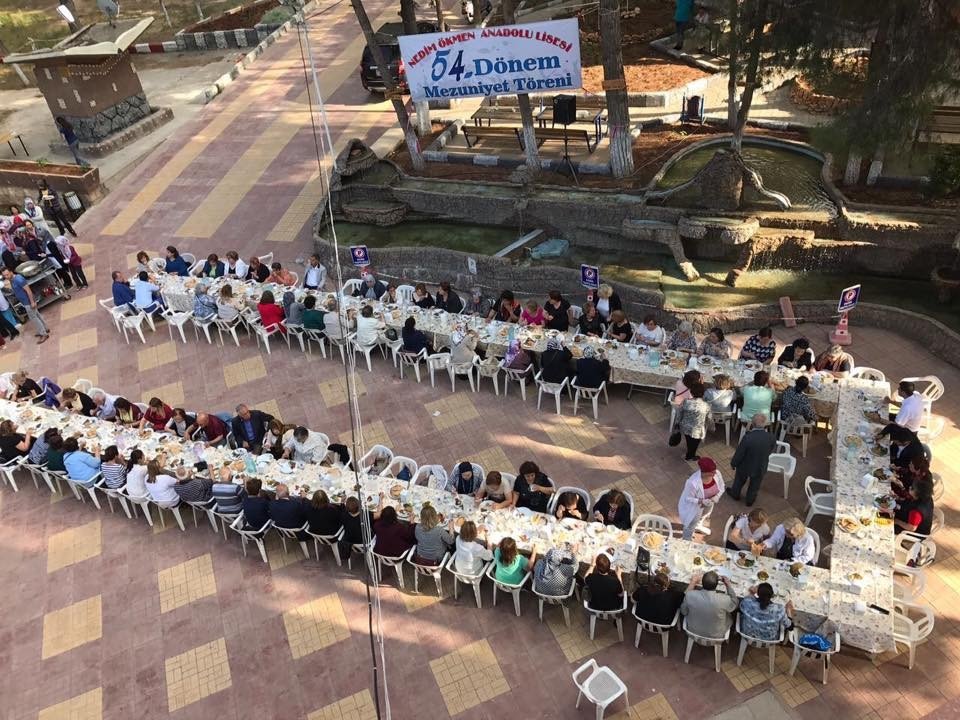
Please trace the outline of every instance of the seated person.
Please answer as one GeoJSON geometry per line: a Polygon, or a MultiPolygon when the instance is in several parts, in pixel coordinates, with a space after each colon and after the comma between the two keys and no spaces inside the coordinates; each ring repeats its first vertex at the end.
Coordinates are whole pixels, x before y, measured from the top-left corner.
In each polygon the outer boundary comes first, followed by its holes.
{"type": "Polygon", "coordinates": [[[672,588],[669,574],[657,571],[648,582],[638,585],[632,596],[635,604],[634,613],[645,621],[659,625],[670,625],[682,603],[685,595],[682,590],[672,588]]]}
{"type": "Polygon", "coordinates": [[[518,552],[515,540],[509,536],[501,539],[500,543],[494,551],[495,575],[496,580],[502,583],[513,585],[517,585],[523,581],[528,570],[536,561],[536,553],[534,549],[529,560],[518,552]]]}
{"type": "Polygon", "coordinates": [[[283,293],[282,298],[282,307],[284,315],[285,324],[300,327],[302,326],[302,318],[304,305],[295,299],[295,292],[288,290],[283,293]]]}
{"type": "Polygon", "coordinates": [[[925,457],[924,447],[917,434],[894,423],[890,423],[878,434],[878,438],[888,435],[890,436],[890,465],[896,469],[906,468],[913,459],[919,457],[925,457]]]}
{"type": "Polygon", "coordinates": [[[515,300],[514,295],[511,290],[503,290],[496,304],[488,316],[488,319],[504,322],[516,323],[519,322],[521,314],[521,307],[519,302],[515,300]]]}
{"type": "Polygon", "coordinates": [[[258,478],[248,478],[245,485],[246,495],[242,502],[242,510],[244,518],[244,530],[260,530],[270,519],[270,500],[267,496],[262,494],[262,481],[258,478]]]}
{"type": "Polygon", "coordinates": [[[42,389],[38,383],[29,377],[24,370],[20,370],[12,374],[10,381],[14,385],[13,400],[32,400],[44,394],[42,389]]]}
{"type": "Polygon", "coordinates": [[[243,509],[243,501],[247,497],[245,488],[241,485],[232,481],[231,474],[229,467],[225,466],[220,468],[219,480],[211,486],[211,496],[214,500],[214,511],[219,514],[230,515],[238,515],[243,509]]]}
{"type": "Polygon", "coordinates": [[[773,337],[773,333],[771,328],[767,326],[760,329],[757,334],[750,336],[744,345],[739,356],[740,360],[755,360],[765,364],[771,363],[776,355],[776,343],[773,337]]]}
{"type": "Polygon", "coordinates": [[[598,350],[590,343],[582,347],[582,357],[576,360],[576,376],[575,383],[578,387],[587,388],[599,388],[601,384],[609,379],[610,371],[610,362],[601,354],[601,358],[597,357],[598,350]]]}
{"type": "Polygon", "coordinates": [[[217,301],[217,315],[218,319],[224,322],[229,323],[233,322],[241,314],[233,294],[232,286],[228,283],[222,286],[219,293],[217,301]]]}
{"type": "Polygon", "coordinates": [[[853,368],[854,364],[852,356],[845,352],[840,345],[832,344],[816,358],[813,369],[817,371],[825,371],[829,372],[836,377],[846,377],[853,368]]]}
{"type": "Polygon", "coordinates": [[[813,367],[815,360],[814,352],[810,348],[810,344],[807,338],[802,337],[796,339],[788,346],[783,351],[778,359],[778,364],[788,367],[809,370],[813,367]]]}
{"type": "Polygon", "coordinates": [[[189,439],[189,433],[195,429],[196,420],[196,416],[190,415],[182,408],[174,408],[171,413],[171,417],[164,427],[164,429],[183,439],[189,439]]]}
{"type": "MultiPolygon", "coordinates": [[[[165,273],[186,277],[189,273],[189,267],[184,259],[180,255],[176,247],[172,246],[166,246],[166,252],[165,273]]],[[[146,271],[140,270],[141,273],[146,271]]]]}
{"type": "Polygon", "coordinates": [[[137,272],[150,270],[150,258],[148,253],[142,250],[137,252],[136,259],[137,264],[135,270],[137,272]]]}
{"type": "Polygon", "coordinates": [[[707,336],[703,340],[698,351],[700,355],[705,355],[720,359],[730,359],[732,349],[728,340],[726,340],[722,328],[716,327],[711,329],[707,336]]]}
{"type": "Polygon", "coordinates": [[[587,505],[580,493],[567,491],[561,494],[558,498],[555,515],[559,519],[571,518],[584,521],[589,521],[587,505]]]}
{"type": "MultiPolygon", "coordinates": [[[[49,446],[47,452],[46,461],[47,469],[51,471],[62,472],[67,472],[63,460],[65,452],[63,447],[64,445],[64,440],[58,431],[57,434],[50,438],[48,442],[49,446]]],[[[136,450],[132,452],[140,452],[136,450]]]]}
{"type": "Polygon", "coordinates": [[[692,354],[697,352],[697,343],[692,324],[688,321],[682,321],[671,335],[666,345],[666,349],[685,352],[692,354]]]}
{"type": "Polygon", "coordinates": [[[296,426],[291,439],[285,443],[282,457],[291,459],[295,462],[310,463],[320,462],[325,456],[327,449],[327,443],[323,434],[309,430],[304,426],[296,426]]]}
{"type": "Polygon", "coordinates": [[[744,418],[751,418],[758,414],[763,414],[768,418],[772,417],[771,407],[776,395],[774,390],[769,385],[769,374],[763,370],[755,372],[752,384],[742,389],[743,403],[740,415],[744,418]]]}
{"type": "Polygon", "coordinates": [[[369,305],[366,305],[361,308],[359,316],[356,319],[356,345],[363,347],[370,347],[376,345],[380,342],[380,333],[385,327],[384,323],[375,317],[373,307],[369,305]]]}
{"type": "Polygon", "coordinates": [[[733,380],[728,375],[722,374],[717,374],[713,376],[713,386],[706,389],[704,396],[704,400],[709,403],[711,412],[716,413],[721,413],[732,412],[735,408],[737,396],[733,380]]]}
{"type": "Polygon", "coordinates": [[[362,278],[364,282],[353,291],[353,296],[374,300],[378,300],[383,296],[386,291],[386,286],[382,282],[378,280],[370,273],[365,273],[362,278]]]}
{"type": "Polygon", "coordinates": [[[325,267],[321,264],[319,255],[313,253],[309,259],[304,271],[304,288],[308,290],[320,290],[326,277],[327,271],[325,267]]]}
{"type": "Polygon", "coordinates": [[[583,308],[583,313],[578,321],[578,327],[579,333],[589,336],[598,337],[602,336],[603,332],[602,324],[603,320],[597,311],[594,302],[587,302],[583,308]]]}
{"type": "Polygon", "coordinates": [[[726,589],[726,594],[716,592],[718,584],[718,576],[716,572],[711,571],[704,574],[695,574],[691,579],[680,607],[681,612],[686,618],[686,625],[690,632],[703,637],[712,638],[723,638],[733,623],[732,613],[738,607],[738,599],[728,578],[720,577],[726,589]]]}
{"type": "Polygon", "coordinates": [[[121,272],[115,270],[112,274],[112,294],[114,307],[119,308],[125,308],[131,313],[136,312],[135,298],[135,294],[121,272]]]}
{"type": "Polygon", "coordinates": [[[754,543],[752,549],[755,554],[759,555],[765,551],[772,551],[776,559],[807,564],[813,564],[815,559],[815,543],[813,536],[799,519],[792,518],[777,526],[769,538],[761,543],[754,543]]]}
{"type": "Polygon", "coordinates": [[[474,522],[468,520],[463,523],[455,542],[455,556],[454,565],[458,573],[471,576],[479,574],[483,569],[485,564],[493,559],[493,554],[481,540],[485,540],[485,533],[482,537],[474,522]]]}
{"type": "MultiPolygon", "coordinates": [[[[173,489],[179,497],[181,501],[191,503],[207,503],[212,497],[213,482],[209,478],[200,477],[189,470],[185,471],[182,469],[177,472],[178,479],[173,489]]],[[[105,463],[101,467],[105,467],[105,463]]]]}
{"type": "Polygon", "coordinates": [[[271,271],[265,282],[288,286],[293,286],[297,284],[297,279],[295,275],[283,268],[279,262],[273,262],[271,265],[271,271]]]}
{"type": "Polygon", "coordinates": [[[216,447],[225,443],[228,432],[228,428],[225,422],[214,414],[202,412],[197,414],[193,427],[189,429],[190,435],[194,440],[200,441],[205,443],[207,447],[216,447]]]}
{"type": "Polygon", "coordinates": [[[505,369],[518,370],[523,370],[531,367],[532,361],[530,354],[522,348],[520,340],[515,338],[509,344],[503,360],[503,366],[505,369]]]}
{"type": "MultiPolygon", "coordinates": [[[[924,455],[919,455],[910,459],[906,467],[896,467],[897,476],[891,481],[891,489],[900,498],[909,499],[909,491],[913,484],[923,479],[927,479],[933,482],[933,478],[929,461],[924,455]]],[[[40,442],[39,437],[34,446],[34,451],[40,442]]]]}
{"type": "Polygon", "coordinates": [[[225,266],[224,264],[215,253],[211,253],[207,258],[202,268],[200,275],[207,278],[216,278],[223,277],[225,273],[225,266]]]}
{"type": "Polygon", "coordinates": [[[97,407],[93,400],[88,395],[73,388],[64,388],[61,393],[60,399],[61,403],[61,409],[67,412],[79,414],[90,417],[95,416],[97,407]]]}
{"type": "Polygon", "coordinates": [[[652,314],[648,314],[643,319],[642,323],[637,328],[634,337],[634,342],[645,345],[649,347],[659,347],[664,343],[666,336],[664,328],[657,323],[656,316],[652,314]]]}
{"type": "Polygon", "coordinates": [[[801,375],[795,379],[794,387],[789,387],[782,393],[780,414],[781,422],[787,425],[793,425],[813,422],[817,417],[810,400],[805,392],[809,386],[809,378],[805,375],[801,375]]]}
{"type": "Polygon", "coordinates": [[[257,256],[252,256],[249,260],[245,279],[254,281],[259,283],[263,283],[267,281],[270,275],[270,270],[265,264],[261,262],[257,256]]]}
{"type": "Polygon", "coordinates": [[[533,587],[535,592],[544,595],[555,597],[564,597],[570,594],[574,584],[576,572],[579,564],[570,549],[564,548],[551,547],[541,559],[537,561],[534,567],[533,587]]]}
{"type": "Polygon", "coordinates": [[[513,489],[509,482],[502,478],[500,471],[490,471],[476,493],[474,498],[478,502],[488,500],[494,503],[494,509],[499,509],[511,506],[513,502],[513,489]]]}
{"type": "Polygon", "coordinates": [[[691,398],[691,388],[704,384],[702,374],[697,370],[687,370],[684,374],[675,384],[672,404],[679,408],[686,400],[691,398]]]}
{"type": "Polygon", "coordinates": [[[628,530],[632,527],[631,509],[630,504],[625,495],[614,487],[606,493],[595,503],[592,515],[593,520],[609,525],[613,525],[623,530],[628,530]]]}
{"type": "Polygon", "coordinates": [[[231,421],[231,431],[238,446],[259,456],[263,451],[263,446],[268,424],[275,418],[268,414],[256,409],[251,410],[246,404],[241,404],[236,407],[236,415],[231,421]]]}
{"type": "Polygon", "coordinates": [[[894,520],[894,530],[896,534],[905,531],[928,537],[931,533],[934,516],[934,503],[933,498],[934,486],[932,478],[922,478],[912,483],[907,493],[907,499],[900,502],[893,516],[894,520]]]}
{"type": "Polygon", "coordinates": [[[483,318],[487,318],[492,313],[493,307],[493,300],[484,296],[482,288],[478,286],[474,286],[471,290],[471,294],[464,307],[463,314],[474,315],[483,318]]]}
{"type": "Polygon", "coordinates": [[[141,420],[139,425],[140,429],[149,428],[157,432],[161,432],[165,430],[167,425],[173,417],[173,411],[171,407],[163,402],[160,398],[152,397],[148,403],[148,407],[141,420]]]}
{"type": "Polygon", "coordinates": [[[584,582],[585,587],[589,592],[587,607],[594,610],[605,611],[617,610],[623,607],[624,592],[620,567],[612,570],[610,560],[606,553],[601,553],[596,558],[587,572],[584,582]]]}
{"type": "MultiPolygon", "coordinates": [[[[268,510],[270,517],[274,522],[275,526],[285,529],[299,529],[307,524],[307,506],[300,497],[291,498],[288,485],[281,483],[276,486],[274,499],[270,500],[268,510]]],[[[298,533],[298,540],[304,540],[310,537],[303,533],[298,533]]]]}
{"type": "Polygon", "coordinates": [[[0,456],[3,462],[8,462],[14,459],[28,454],[31,448],[32,435],[28,430],[25,434],[16,432],[16,426],[12,420],[3,420],[0,424],[0,456]]]}
{"type": "Polygon", "coordinates": [[[239,258],[239,254],[236,251],[232,250],[226,253],[226,258],[224,270],[224,276],[233,277],[241,280],[245,280],[248,272],[248,265],[239,258]]]}
{"type": "Polygon", "coordinates": [[[531,300],[526,303],[526,306],[521,313],[519,323],[523,326],[538,326],[542,327],[546,321],[544,310],[535,300],[531,300]]]}
{"type": "Polygon", "coordinates": [[[588,299],[595,301],[599,313],[605,322],[609,320],[612,312],[618,310],[622,310],[622,300],[609,284],[601,284],[596,293],[596,299],[592,298],[592,293],[588,294],[588,299]]]}
{"type": "Polygon", "coordinates": [[[474,358],[478,355],[477,351],[478,339],[476,332],[472,330],[464,332],[459,326],[451,336],[451,345],[450,349],[451,355],[450,361],[451,365],[466,365],[474,362],[474,358]]]}
{"type": "Polygon", "coordinates": [[[435,304],[433,296],[428,292],[424,283],[416,283],[412,297],[414,305],[423,309],[428,309],[434,307],[435,304]]]}
{"type": "Polygon", "coordinates": [[[631,324],[629,323],[623,310],[613,310],[610,315],[610,322],[607,332],[609,338],[622,342],[629,342],[633,336],[633,330],[631,324]]]}
{"type": "Polygon", "coordinates": [[[899,399],[888,398],[889,402],[900,405],[896,414],[891,413],[889,419],[897,424],[917,433],[922,427],[925,408],[925,402],[922,394],[916,391],[914,383],[909,381],[901,381],[898,385],[898,393],[899,399]]]}
{"type": "Polygon", "coordinates": [[[321,489],[314,492],[310,502],[306,507],[306,515],[309,526],[309,531],[314,534],[328,537],[336,535],[342,527],[342,515],[340,507],[331,504],[325,491],[321,489]]]}
{"type": "Polygon", "coordinates": [[[101,391],[98,391],[93,394],[92,398],[96,408],[94,415],[102,420],[115,421],[117,416],[115,403],[119,396],[113,395],[109,395],[101,391]]]}
{"type": "Polygon", "coordinates": [[[449,475],[444,489],[456,494],[471,495],[476,495],[484,483],[484,477],[482,471],[478,472],[474,472],[474,465],[468,461],[462,461],[456,467],[453,472],[449,475]]]}
{"type": "Polygon", "coordinates": [[[525,507],[538,512],[546,512],[549,498],[555,491],[554,485],[533,461],[525,461],[520,466],[514,485],[512,495],[512,503],[514,507],[525,507]]]}
{"type": "Polygon", "coordinates": [[[572,357],[571,351],[563,345],[559,338],[550,337],[547,341],[546,349],[541,355],[541,378],[543,382],[560,384],[570,376],[572,357]]]}
{"type": "Polygon", "coordinates": [[[548,294],[548,299],[544,305],[543,309],[545,318],[545,328],[566,333],[572,323],[571,304],[562,295],[558,290],[551,290],[548,294]]]}
{"type": "Polygon", "coordinates": [[[163,310],[165,306],[159,296],[160,287],[150,282],[147,272],[141,272],[133,285],[135,308],[148,314],[154,314],[163,310]]]}
{"type": "Polygon", "coordinates": [[[285,319],[283,310],[280,306],[276,304],[273,292],[266,290],[262,293],[258,302],[257,307],[263,327],[267,330],[278,329],[282,334],[286,335],[285,319]]]}
{"type": "Polygon", "coordinates": [[[157,458],[147,463],[147,471],[145,485],[148,495],[152,501],[161,508],[172,508],[180,505],[180,498],[175,489],[177,478],[166,473],[163,467],[161,459],[157,458]]]}
{"type": "Polygon", "coordinates": [[[400,523],[396,510],[391,505],[383,508],[379,519],[374,522],[373,531],[376,541],[373,549],[376,554],[388,557],[398,557],[403,555],[416,543],[415,532],[415,522],[412,516],[409,516],[409,523],[400,523]]]}
{"type": "Polygon", "coordinates": [[[338,550],[341,558],[349,558],[353,550],[353,546],[362,546],[364,542],[362,529],[364,520],[363,513],[365,513],[368,526],[373,530],[374,523],[380,518],[383,509],[383,496],[381,492],[379,499],[379,505],[375,511],[363,510],[357,497],[351,496],[345,499],[341,516],[341,520],[344,534],[338,545],[338,550]]]}
{"type": "Polygon", "coordinates": [[[401,335],[403,343],[403,352],[407,353],[416,354],[425,349],[428,355],[433,353],[433,349],[425,333],[416,329],[416,321],[412,316],[406,319],[401,335]]]}
{"type": "Polygon", "coordinates": [[[345,312],[339,308],[337,301],[332,298],[327,301],[326,308],[327,312],[324,315],[323,319],[324,325],[323,331],[324,335],[332,341],[343,341],[347,334],[352,331],[355,326],[355,315],[353,311],[345,312]]]}
{"type": "Polygon", "coordinates": [[[755,508],[746,514],[741,514],[736,517],[734,524],[729,533],[725,545],[726,549],[737,551],[747,551],[752,550],[753,546],[766,540],[770,535],[770,530],[767,521],[767,512],[760,508],[755,508]]]}
{"type": "Polygon", "coordinates": [[[421,509],[420,522],[415,525],[414,532],[416,543],[416,552],[413,559],[415,563],[423,565],[439,565],[448,551],[454,545],[453,521],[449,520],[447,528],[440,524],[438,513],[432,505],[426,505],[421,509]]]}
{"type": "Polygon", "coordinates": [[[324,331],[324,310],[317,308],[317,298],[313,295],[307,295],[304,299],[303,304],[304,308],[302,320],[304,329],[324,331]]]}
{"type": "MultiPolygon", "coordinates": [[[[29,450],[28,458],[28,462],[34,465],[40,466],[46,464],[51,440],[59,435],[59,430],[56,428],[49,428],[41,435],[36,438],[32,446],[29,450]]],[[[2,435],[0,435],[0,455],[7,461],[5,449],[3,445],[2,435]]],[[[15,448],[21,444],[17,442],[15,448]]],[[[8,440],[7,443],[13,443],[8,440]]]]}
{"type": "Polygon", "coordinates": [[[290,424],[285,424],[280,420],[275,418],[268,423],[268,427],[263,440],[263,450],[273,455],[275,459],[279,459],[283,458],[283,453],[286,446],[292,442],[293,438],[293,433],[297,426],[290,424]]]}
{"type": "Polygon", "coordinates": [[[117,397],[114,401],[114,408],[116,413],[115,422],[119,425],[127,427],[132,427],[138,425],[143,418],[143,414],[139,407],[123,397],[117,397]]]}
{"type": "Polygon", "coordinates": [[[781,636],[781,632],[786,632],[794,626],[792,620],[794,613],[793,604],[788,600],[785,605],[772,602],[774,595],[773,587],[767,581],[755,586],[750,588],[750,594],[739,602],[740,622],[740,630],[743,635],[763,641],[776,642],[781,636]]]}
{"type": "Polygon", "coordinates": [[[194,295],[193,314],[197,319],[205,321],[210,320],[217,316],[218,310],[216,300],[208,294],[208,287],[203,281],[199,281],[194,290],[194,295]]]}

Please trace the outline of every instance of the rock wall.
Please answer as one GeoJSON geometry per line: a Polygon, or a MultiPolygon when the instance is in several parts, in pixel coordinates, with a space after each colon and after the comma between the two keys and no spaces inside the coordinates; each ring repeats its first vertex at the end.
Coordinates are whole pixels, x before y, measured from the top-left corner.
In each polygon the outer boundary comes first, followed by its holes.
{"type": "Polygon", "coordinates": [[[141,92],[126,98],[120,102],[99,112],[94,117],[86,117],[66,116],[73,126],[77,136],[81,142],[92,143],[97,143],[102,141],[112,134],[120,131],[149,116],[152,111],[144,93],[141,92]]]}

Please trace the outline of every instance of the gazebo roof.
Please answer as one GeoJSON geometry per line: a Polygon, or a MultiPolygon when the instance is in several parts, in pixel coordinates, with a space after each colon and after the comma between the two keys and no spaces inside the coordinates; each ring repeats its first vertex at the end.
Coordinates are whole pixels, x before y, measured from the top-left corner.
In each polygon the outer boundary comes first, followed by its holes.
{"type": "Polygon", "coordinates": [[[155,20],[151,15],[143,18],[117,21],[113,27],[107,22],[89,24],[52,47],[29,52],[7,55],[2,61],[7,64],[28,64],[49,65],[73,63],[93,62],[124,53],[155,20]]]}

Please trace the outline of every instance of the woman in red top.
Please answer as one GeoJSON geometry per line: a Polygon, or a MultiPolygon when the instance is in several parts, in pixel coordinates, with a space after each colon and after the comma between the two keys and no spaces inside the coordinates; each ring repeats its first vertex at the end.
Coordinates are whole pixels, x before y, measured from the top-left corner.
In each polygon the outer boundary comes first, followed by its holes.
{"type": "Polygon", "coordinates": [[[387,506],[382,511],[379,519],[374,522],[373,529],[376,540],[374,547],[374,553],[388,557],[398,557],[408,551],[415,543],[415,525],[411,523],[400,523],[395,508],[387,506]]]}
{"type": "Polygon", "coordinates": [[[258,305],[258,309],[263,326],[269,330],[272,326],[276,325],[279,329],[281,333],[286,334],[286,328],[284,322],[284,313],[282,308],[276,304],[272,291],[266,290],[261,295],[258,305]]]}
{"type": "Polygon", "coordinates": [[[148,407],[141,420],[139,427],[142,429],[148,426],[156,432],[164,431],[167,423],[172,418],[173,414],[172,408],[164,403],[158,397],[153,397],[149,400],[148,407]]]}

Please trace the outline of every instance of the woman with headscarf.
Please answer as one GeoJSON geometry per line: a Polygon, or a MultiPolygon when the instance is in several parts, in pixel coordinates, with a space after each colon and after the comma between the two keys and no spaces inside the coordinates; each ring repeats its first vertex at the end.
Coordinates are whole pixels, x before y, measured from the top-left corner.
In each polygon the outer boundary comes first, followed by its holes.
{"type": "Polygon", "coordinates": [[[541,380],[550,383],[561,383],[570,376],[572,353],[568,348],[564,347],[560,339],[551,337],[547,341],[547,348],[542,354],[540,359],[541,365],[541,380]]]}
{"type": "Polygon", "coordinates": [[[11,270],[15,270],[18,264],[17,257],[20,250],[15,241],[14,236],[14,227],[11,221],[3,218],[0,222],[0,242],[2,242],[2,249],[1,247],[3,265],[11,270]]]}
{"type": "Polygon", "coordinates": [[[582,350],[582,357],[576,361],[576,383],[579,387],[590,388],[599,388],[601,384],[609,378],[610,368],[609,361],[605,358],[597,358],[597,349],[591,344],[586,344],[582,350]]]}
{"type": "Polygon", "coordinates": [[[451,335],[451,354],[450,363],[453,365],[472,363],[476,354],[477,338],[475,334],[471,332],[464,332],[462,328],[458,326],[451,335]]]}
{"type": "Polygon", "coordinates": [[[65,288],[70,289],[74,286],[68,267],[68,262],[56,240],[47,232],[48,239],[41,239],[46,248],[47,257],[53,259],[58,266],[56,270],[57,274],[60,278],[65,288]]]}
{"type": "Polygon", "coordinates": [[[520,339],[515,339],[509,343],[503,362],[504,368],[514,370],[522,370],[529,367],[532,363],[529,353],[521,347],[520,339]]]}
{"type": "Polygon", "coordinates": [[[303,323],[303,313],[304,307],[302,303],[296,301],[294,292],[288,290],[283,293],[282,302],[287,325],[292,325],[301,326],[303,323]]]}
{"type": "Polygon", "coordinates": [[[578,565],[574,555],[568,547],[561,548],[553,547],[536,563],[534,571],[534,592],[544,595],[562,597],[570,593],[578,565]]]}
{"type": "Polygon", "coordinates": [[[470,495],[475,495],[479,490],[484,481],[484,476],[482,471],[475,471],[474,466],[470,461],[462,461],[448,478],[447,483],[444,489],[455,494],[470,495]]]}
{"type": "Polygon", "coordinates": [[[82,259],[74,247],[64,235],[60,235],[55,238],[55,243],[64,259],[66,265],[74,282],[78,288],[87,288],[88,284],[82,266],[82,259]]]}
{"type": "Polygon", "coordinates": [[[24,204],[22,214],[24,218],[33,221],[35,224],[40,223],[44,223],[44,216],[41,208],[35,204],[35,201],[29,196],[24,198],[24,204]]]}

